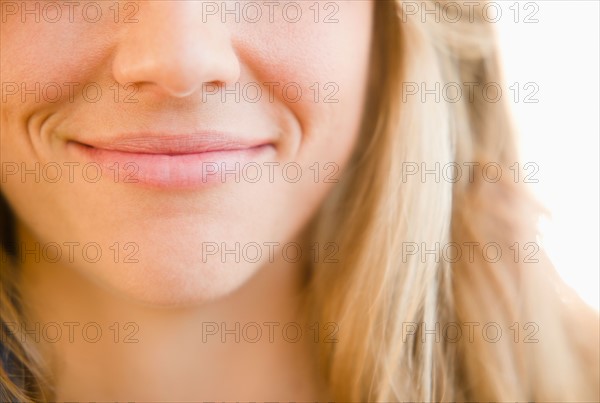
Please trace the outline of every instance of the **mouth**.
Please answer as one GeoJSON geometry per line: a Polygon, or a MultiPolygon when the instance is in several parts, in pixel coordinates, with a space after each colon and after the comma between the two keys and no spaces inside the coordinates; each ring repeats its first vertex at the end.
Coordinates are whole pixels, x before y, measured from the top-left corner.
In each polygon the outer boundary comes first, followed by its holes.
{"type": "Polygon", "coordinates": [[[121,136],[115,139],[89,140],[79,141],[71,140],[67,142],[67,149],[79,159],[97,164],[101,170],[101,174],[116,182],[135,184],[157,188],[195,188],[229,182],[241,182],[246,164],[264,160],[269,155],[275,156],[275,148],[272,142],[265,140],[243,140],[229,135],[210,133],[188,135],[156,135],[150,134],[121,136]]]}

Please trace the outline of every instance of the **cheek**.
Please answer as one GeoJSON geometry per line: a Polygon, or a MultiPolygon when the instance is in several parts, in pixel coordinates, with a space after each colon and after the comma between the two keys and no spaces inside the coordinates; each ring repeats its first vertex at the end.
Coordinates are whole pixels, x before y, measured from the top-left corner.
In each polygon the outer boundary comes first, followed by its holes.
{"type": "Polygon", "coordinates": [[[75,115],[73,98],[81,98],[85,86],[91,83],[93,95],[99,67],[110,52],[111,45],[107,34],[111,29],[109,2],[92,2],[98,7],[102,6],[100,14],[106,17],[95,23],[86,21],[81,10],[86,3],[76,2],[50,2],[54,6],[60,7],[61,17],[56,23],[46,21],[50,16],[41,11],[22,15],[23,9],[30,10],[34,5],[44,10],[47,3],[39,1],[31,2],[31,7],[25,2],[12,2],[0,1],[0,9],[5,13],[0,21],[0,35],[2,39],[2,49],[0,53],[0,69],[2,76],[0,123],[2,130],[0,134],[4,146],[0,151],[4,160],[8,157],[26,162],[33,158],[38,158],[43,162],[55,161],[55,157],[46,152],[32,133],[38,134],[41,123],[47,117],[57,112],[75,115]],[[68,4],[78,7],[79,12],[73,12],[71,21],[68,4]],[[41,22],[36,23],[36,16],[41,22]]]}
{"type": "Polygon", "coordinates": [[[260,82],[274,82],[280,85],[274,93],[295,116],[302,130],[302,145],[298,158],[309,158],[311,153],[316,158],[322,150],[335,161],[349,153],[356,139],[362,117],[368,72],[371,40],[373,5],[370,1],[302,2],[302,17],[298,23],[281,23],[265,24],[259,27],[242,24],[233,28],[233,36],[242,59],[251,68],[254,79],[260,82]],[[316,149],[323,146],[332,148],[316,149]]]}
{"type": "Polygon", "coordinates": [[[51,16],[41,10],[47,9],[44,1],[31,2],[31,6],[25,3],[0,1],[0,8],[4,11],[8,2],[16,9],[16,14],[4,14],[0,26],[0,33],[3,39],[0,61],[3,75],[3,82],[9,81],[13,82],[44,85],[48,83],[58,83],[61,87],[66,82],[84,82],[105,55],[108,46],[107,33],[115,29],[110,17],[109,2],[93,2],[103,17],[96,22],[86,21],[82,9],[86,2],[70,2],[71,6],[76,5],[77,12],[73,11],[70,18],[68,2],[52,2],[53,6],[60,6],[61,17],[54,22],[48,22],[51,16]],[[26,14],[23,10],[34,9],[34,5],[39,7],[39,11],[26,14]],[[41,22],[36,22],[36,16],[41,22]]]}

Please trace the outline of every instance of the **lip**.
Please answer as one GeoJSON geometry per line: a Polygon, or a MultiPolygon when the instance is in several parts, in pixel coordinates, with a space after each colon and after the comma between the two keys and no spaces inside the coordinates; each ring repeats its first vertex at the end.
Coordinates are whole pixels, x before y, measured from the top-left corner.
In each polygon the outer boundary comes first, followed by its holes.
{"type": "Polygon", "coordinates": [[[206,133],[187,135],[140,134],[124,135],[111,139],[85,140],[71,140],[67,142],[67,149],[81,159],[100,165],[103,177],[108,177],[111,181],[135,184],[157,188],[195,188],[229,182],[239,182],[243,175],[244,164],[255,162],[274,150],[274,145],[268,140],[246,140],[226,134],[210,132],[206,133]]]}

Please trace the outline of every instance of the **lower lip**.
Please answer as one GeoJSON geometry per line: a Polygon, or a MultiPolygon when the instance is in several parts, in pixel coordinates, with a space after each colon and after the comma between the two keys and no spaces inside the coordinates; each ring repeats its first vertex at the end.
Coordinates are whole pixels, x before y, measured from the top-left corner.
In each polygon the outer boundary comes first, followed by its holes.
{"type": "Polygon", "coordinates": [[[253,163],[264,160],[266,156],[274,151],[273,145],[267,144],[249,148],[174,155],[125,152],[96,148],[88,146],[75,142],[70,142],[66,145],[71,151],[90,162],[100,165],[103,174],[115,182],[119,182],[143,185],[158,188],[194,188],[228,182],[239,182],[243,177],[246,164],[253,163]]]}

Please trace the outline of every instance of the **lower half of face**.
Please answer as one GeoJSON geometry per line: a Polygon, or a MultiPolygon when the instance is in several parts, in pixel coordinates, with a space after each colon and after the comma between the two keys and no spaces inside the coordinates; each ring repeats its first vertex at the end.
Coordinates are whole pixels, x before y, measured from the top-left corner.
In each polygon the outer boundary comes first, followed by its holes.
{"type": "Polygon", "coordinates": [[[154,85],[117,83],[111,72],[123,39],[137,34],[119,27],[120,35],[111,36],[109,26],[61,23],[48,26],[8,21],[2,23],[3,48],[2,59],[3,93],[1,119],[2,193],[21,226],[29,232],[34,243],[20,250],[22,257],[75,271],[94,282],[139,301],[159,305],[196,303],[224,296],[242,285],[264,265],[275,261],[296,262],[324,251],[325,245],[302,244],[297,237],[340,178],[357,141],[364,104],[370,42],[371,12],[369,2],[337,2],[338,25],[315,25],[314,19],[291,26],[280,34],[270,30],[283,25],[229,26],[231,45],[241,65],[237,83],[201,89],[185,97],[162,93],[154,85]],[[124,101],[130,94],[135,102],[124,101]]]}

